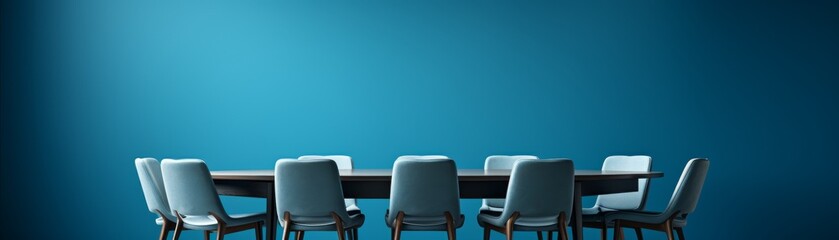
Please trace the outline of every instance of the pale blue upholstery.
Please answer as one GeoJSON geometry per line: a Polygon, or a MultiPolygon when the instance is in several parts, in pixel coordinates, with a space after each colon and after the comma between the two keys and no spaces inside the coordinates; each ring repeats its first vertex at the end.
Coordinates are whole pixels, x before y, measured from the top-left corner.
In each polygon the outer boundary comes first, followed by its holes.
{"type": "MultiPolygon", "coordinates": [[[[584,222],[604,222],[604,213],[619,210],[643,210],[647,196],[649,183],[649,179],[638,179],[638,191],[634,192],[603,195],[598,196],[596,202],[592,208],[584,208],[582,211],[584,222]]],[[[651,171],[652,161],[651,157],[639,155],[637,156],[610,156],[606,158],[602,166],[602,171],[651,171]]]]}
{"type": "Polygon", "coordinates": [[[404,213],[402,230],[436,230],[445,231],[447,227],[445,212],[450,213],[455,228],[462,227],[465,217],[461,214],[459,202],[459,190],[456,163],[444,156],[403,156],[398,158],[394,164],[392,178],[389,208],[385,216],[386,224],[393,229],[399,212],[404,213]]]}
{"type": "MultiPolygon", "coordinates": [[[[307,155],[298,157],[298,160],[328,159],[335,161],[338,169],[341,170],[349,170],[353,169],[353,164],[352,160],[350,156],[342,155],[307,155]]],[[[360,212],[360,208],[358,207],[355,199],[345,199],[344,201],[348,212],[353,213],[360,212]]]]}
{"type": "Polygon", "coordinates": [[[160,217],[156,221],[157,225],[162,225],[164,218],[171,222],[175,222],[178,220],[171,213],[166,195],[160,164],[155,158],[135,158],[135,164],[143,191],[144,195],[149,211],[160,217]]]}
{"type": "MultiPolygon", "coordinates": [[[[486,158],[485,163],[484,170],[507,170],[512,169],[515,162],[522,159],[538,159],[538,157],[530,155],[494,155],[486,158]]],[[[495,211],[499,212],[503,210],[503,207],[505,203],[504,199],[483,199],[482,204],[481,211],[495,211]]]]}
{"type": "Polygon", "coordinates": [[[404,159],[449,159],[449,157],[442,155],[404,155],[397,158],[397,161],[404,159]]]}
{"type": "Polygon", "coordinates": [[[344,230],[358,228],[363,224],[365,219],[363,214],[348,214],[344,201],[342,187],[339,172],[335,161],[328,159],[306,159],[302,160],[288,159],[281,159],[276,162],[275,169],[275,186],[277,210],[281,225],[287,229],[297,231],[336,231],[336,222],[331,213],[335,213],[341,220],[344,230]],[[286,212],[290,217],[290,224],[284,220],[286,212]]]}
{"type": "Polygon", "coordinates": [[[208,169],[204,161],[196,159],[175,160],[165,159],[161,164],[163,180],[168,201],[173,215],[180,214],[187,229],[212,230],[218,229],[218,223],[213,214],[217,216],[229,227],[262,222],[266,219],[266,213],[260,213],[229,215],[223,207],[208,169]]]}
{"type": "Polygon", "coordinates": [[[617,211],[606,214],[606,220],[610,222],[617,220],[626,220],[634,222],[653,224],[659,224],[672,219],[673,221],[673,227],[683,227],[686,223],[686,216],[694,211],[698,202],[710,164],[707,159],[701,159],[697,158],[689,161],[684,170],[679,180],[669,203],[665,210],[661,212],[641,211],[617,211]]]}
{"type": "Polygon", "coordinates": [[[565,214],[566,220],[570,218],[572,209],[574,180],[574,166],[572,161],[567,159],[559,159],[537,160],[528,159],[517,161],[514,166],[511,175],[505,204],[501,213],[497,214],[482,213],[478,215],[478,224],[485,228],[487,224],[503,228],[508,220],[517,212],[521,215],[514,223],[514,231],[552,231],[559,230],[559,217],[561,213],[565,214]]]}

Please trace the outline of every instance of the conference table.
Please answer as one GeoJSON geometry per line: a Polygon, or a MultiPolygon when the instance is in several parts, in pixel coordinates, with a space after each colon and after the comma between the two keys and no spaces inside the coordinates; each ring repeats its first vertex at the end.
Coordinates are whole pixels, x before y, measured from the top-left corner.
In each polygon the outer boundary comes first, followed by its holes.
{"type": "MultiPolygon", "coordinates": [[[[582,240],[582,229],[581,200],[582,196],[591,196],[605,194],[631,192],[638,191],[638,179],[663,177],[663,173],[654,171],[643,171],[637,172],[621,171],[575,170],[574,203],[571,222],[573,239],[582,240]]],[[[235,170],[233,171],[211,171],[219,195],[255,197],[266,198],[266,210],[268,217],[265,223],[267,240],[276,240],[278,221],[275,202],[274,182],[274,170],[235,170]]],[[[351,170],[340,170],[341,180],[345,198],[367,199],[386,199],[390,198],[391,169],[355,169],[351,170]]],[[[458,174],[460,193],[460,198],[505,198],[511,170],[459,169],[458,174]]]]}

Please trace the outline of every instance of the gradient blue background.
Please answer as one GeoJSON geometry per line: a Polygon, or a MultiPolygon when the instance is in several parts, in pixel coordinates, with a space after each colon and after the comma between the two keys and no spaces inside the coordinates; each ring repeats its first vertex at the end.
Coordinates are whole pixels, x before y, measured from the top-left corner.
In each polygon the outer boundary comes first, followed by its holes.
{"type": "MultiPolygon", "coordinates": [[[[667,174],[653,181],[648,209],[662,210],[687,159],[707,156],[713,162],[699,207],[686,230],[689,239],[825,239],[836,219],[836,162],[839,80],[839,8],[834,1],[568,1],[527,2],[495,1],[361,1],[343,2],[209,1],[148,1],[76,0],[3,2],[2,10],[2,166],[3,234],[27,234],[32,239],[154,239],[159,231],[146,207],[133,164],[134,157],[204,158],[212,169],[269,169],[277,158],[313,154],[351,154],[358,168],[391,168],[393,159],[402,154],[444,154],[456,159],[459,168],[480,168],[487,154],[523,154],[572,158],[579,169],[597,169],[610,154],[648,154],[654,157],[654,168],[667,174]]],[[[386,239],[389,233],[382,219],[388,200],[360,200],[360,205],[369,218],[360,233],[363,239],[386,239]]],[[[478,239],[481,233],[474,219],[479,200],[465,200],[461,203],[468,220],[459,233],[461,239],[478,239]]],[[[231,212],[264,210],[264,200],[223,198],[231,212]]],[[[445,233],[407,233],[405,239],[444,238],[445,233]]],[[[334,239],[334,233],[307,234],[309,239],[334,239]]],[[[252,239],[252,233],[239,233],[227,239],[252,239]]],[[[647,232],[648,239],[664,239],[663,233],[647,232]]],[[[598,238],[596,230],[586,230],[587,239],[598,238]]],[[[536,239],[532,234],[517,234],[517,239],[536,239]]],[[[198,239],[200,234],[188,233],[182,239],[198,239]]]]}

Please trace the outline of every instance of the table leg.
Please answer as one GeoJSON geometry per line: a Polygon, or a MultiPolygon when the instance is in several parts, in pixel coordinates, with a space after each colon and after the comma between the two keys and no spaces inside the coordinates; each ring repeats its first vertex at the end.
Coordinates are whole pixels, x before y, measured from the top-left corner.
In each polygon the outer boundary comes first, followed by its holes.
{"type": "Polygon", "coordinates": [[[576,182],[574,188],[573,218],[572,220],[573,226],[572,224],[573,237],[571,237],[575,240],[583,240],[582,225],[582,200],[581,187],[581,183],[576,182]]]}
{"type": "Polygon", "coordinates": [[[266,240],[276,240],[277,227],[278,223],[277,224],[278,218],[276,208],[275,194],[272,186],[270,193],[266,198],[267,204],[266,210],[267,218],[265,223],[266,229],[266,240]]]}

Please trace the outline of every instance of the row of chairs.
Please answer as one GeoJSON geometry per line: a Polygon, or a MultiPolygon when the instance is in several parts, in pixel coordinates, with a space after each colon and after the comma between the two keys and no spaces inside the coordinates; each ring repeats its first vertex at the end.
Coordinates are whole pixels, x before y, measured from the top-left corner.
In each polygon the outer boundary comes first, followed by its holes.
{"type": "MultiPolygon", "coordinates": [[[[544,230],[550,240],[556,231],[559,239],[568,240],[567,227],[573,203],[574,171],[573,161],[565,159],[538,160],[534,155],[491,156],[486,159],[485,169],[512,169],[507,199],[484,199],[477,222],[484,229],[484,239],[488,240],[491,230],[501,232],[510,240],[514,231],[535,231],[540,240],[544,230]]],[[[161,227],[160,240],[166,239],[169,231],[173,231],[176,240],[183,230],[202,230],[207,240],[212,232],[217,232],[217,239],[223,239],[226,234],[255,228],[257,240],[261,240],[261,228],[266,218],[265,213],[229,215],[224,211],[205,162],[198,160],[163,160],[162,164],[151,158],[140,158],[135,161],[149,209],[160,217],[155,220],[161,227]]],[[[337,231],[339,239],[358,239],[358,229],[364,224],[365,218],[354,199],[344,199],[338,169],[353,169],[351,157],[341,155],[319,156],[310,155],[292,159],[279,159],[275,166],[275,186],[277,211],[283,231],[283,240],[288,240],[292,231],[301,240],[306,231],[337,231]]],[[[461,227],[466,220],[460,211],[456,163],[445,156],[436,155],[418,156],[400,156],[394,164],[390,203],[385,218],[393,239],[400,240],[402,231],[446,231],[450,239],[456,239],[456,229],[461,227]]],[[[650,181],[641,178],[638,192],[604,195],[598,196],[594,207],[583,209],[583,226],[601,229],[604,240],[608,228],[615,228],[615,239],[623,239],[622,227],[634,228],[640,240],[642,228],[664,231],[673,240],[673,229],[684,239],[682,228],[686,225],[686,215],[694,211],[708,167],[708,161],[704,159],[693,159],[687,165],[666,210],[662,212],[643,212],[650,181]]],[[[649,156],[611,156],[604,161],[603,170],[632,171],[650,171],[652,162],[649,156]]]]}

